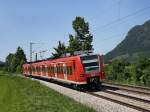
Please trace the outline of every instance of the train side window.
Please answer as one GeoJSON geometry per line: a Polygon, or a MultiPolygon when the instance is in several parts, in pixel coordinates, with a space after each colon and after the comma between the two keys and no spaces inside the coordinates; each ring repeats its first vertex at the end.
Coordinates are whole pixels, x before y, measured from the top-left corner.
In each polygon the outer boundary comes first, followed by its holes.
{"type": "Polygon", "coordinates": [[[59,66],[57,66],[57,73],[59,73],[59,66]]]}
{"type": "Polygon", "coordinates": [[[42,65],[40,68],[40,72],[42,72],[42,65]]]}
{"type": "Polygon", "coordinates": [[[35,71],[33,72],[38,72],[36,70],[36,66],[34,69],[35,71]]]}
{"type": "Polygon", "coordinates": [[[55,73],[54,66],[53,68],[53,73],[55,73]]]}
{"type": "Polygon", "coordinates": [[[43,67],[45,68],[44,71],[45,72],[47,72],[47,67],[43,67]]]}
{"type": "Polygon", "coordinates": [[[68,67],[70,68],[70,75],[72,75],[72,66],[68,67]]]}
{"type": "Polygon", "coordinates": [[[42,68],[43,73],[44,72],[46,72],[46,67],[44,65],[42,68]]]}
{"type": "Polygon", "coordinates": [[[67,74],[69,74],[69,67],[67,65],[67,74]]]}
{"type": "Polygon", "coordinates": [[[53,67],[51,67],[51,73],[53,73],[53,67]]]}
{"type": "Polygon", "coordinates": [[[61,74],[63,74],[63,69],[61,65],[61,74]]]}
{"type": "Polygon", "coordinates": [[[37,72],[40,72],[40,68],[38,66],[37,68],[37,72]]]}
{"type": "Polygon", "coordinates": [[[68,73],[67,68],[68,67],[63,67],[63,74],[67,74],[68,73]]]}
{"type": "Polygon", "coordinates": [[[40,70],[42,71],[40,72],[43,72],[43,68],[42,65],[40,70]]]}
{"type": "Polygon", "coordinates": [[[51,67],[51,73],[53,73],[53,67],[51,67]]]}
{"type": "Polygon", "coordinates": [[[69,66],[68,65],[67,70],[68,75],[72,75],[72,68],[73,67],[69,66]]]}
{"type": "Polygon", "coordinates": [[[57,73],[57,67],[54,67],[54,73],[57,73]]]}
{"type": "Polygon", "coordinates": [[[37,72],[41,72],[39,70],[39,67],[37,67],[37,72]]]}
{"type": "Polygon", "coordinates": [[[51,73],[51,67],[49,65],[48,70],[48,72],[51,73]]]}
{"type": "Polygon", "coordinates": [[[32,66],[31,71],[34,72],[34,68],[32,66]]]}
{"type": "Polygon", "coordinates": [[[52,67],[50,67],[50,73],[52,73],[52,67]]]}

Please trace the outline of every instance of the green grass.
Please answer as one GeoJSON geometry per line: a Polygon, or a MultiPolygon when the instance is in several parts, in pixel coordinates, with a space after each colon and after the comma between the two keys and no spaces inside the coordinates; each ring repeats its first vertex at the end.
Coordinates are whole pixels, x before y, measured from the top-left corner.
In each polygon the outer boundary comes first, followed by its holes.
{"type": "Polygon", "coordinates": [[[0,112],[94,112],[94,110],[82,105],[67,97],[62,95],[57,92],[42,85],[38,82],[36,81],[32,81],[28,79],[23,78],[11,75],[2,75],[5,73],[0,72],[0,112]]]}

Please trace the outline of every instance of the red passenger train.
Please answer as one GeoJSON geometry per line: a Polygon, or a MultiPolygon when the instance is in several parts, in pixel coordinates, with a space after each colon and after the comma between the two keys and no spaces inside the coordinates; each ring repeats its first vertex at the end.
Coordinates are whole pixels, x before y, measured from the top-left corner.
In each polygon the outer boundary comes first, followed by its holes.
{"type": "Polygon", "coordinates": [[[105,79],[103,68],[103,61],[102,56],[95,54],[87,53],[85,54],[73,56],[70,56],[57,59],[50,59],[33,62],[27,63],[23,65],[23,74],[26,76],[33,76],[40,77],[44,78],[51,79],[75,85],[99,85],[101,81],[105,79]]]}

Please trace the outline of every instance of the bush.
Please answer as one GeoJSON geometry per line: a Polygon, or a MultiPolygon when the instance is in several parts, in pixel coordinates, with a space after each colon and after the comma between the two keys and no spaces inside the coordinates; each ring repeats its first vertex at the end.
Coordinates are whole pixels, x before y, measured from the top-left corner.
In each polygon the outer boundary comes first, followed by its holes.
{"type": "Polygon", "coordinates": [[[136,59],[135,62],[131,63],[130,63],[126,60],[125,59],[121,59],[113,60],[110,64],[106,65],[104,71],[105,69],[106,79],[108,80],[120,82],[132,84],[138,84],[148,86],[150,86],[150,59],[146,57],[140,57],[136,59]]]}

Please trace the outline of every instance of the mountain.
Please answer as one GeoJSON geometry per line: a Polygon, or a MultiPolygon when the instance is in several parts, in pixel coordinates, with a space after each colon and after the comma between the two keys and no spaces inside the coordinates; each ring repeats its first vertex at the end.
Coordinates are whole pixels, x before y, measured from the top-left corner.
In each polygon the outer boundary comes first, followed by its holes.
{"type": "Polygon", "coordinates": [[[4,62],[0,61],[0,65],[4,64],[4,62]]]}
{"type": "Polygon", "coordinates": [[[137,56],[137,55],[142,54],[149,56],[150,56],[150,20],[146,22],[142,25],[138,25],[132,28],[128,33],[124,40],[116,46],[113,50],[109,52],[104,56],[105,60],[106,61],[111,60],[115,58],[119,58],[123,57],[130,58],[130,59],[137,56]]]}
{"type": "Polygon", "coordinates": [[[2,67],[6,64],[4,62],[0,61],[0,67],[2,67]]]}

